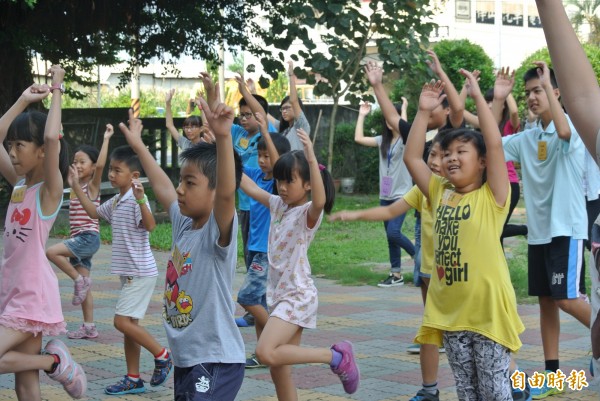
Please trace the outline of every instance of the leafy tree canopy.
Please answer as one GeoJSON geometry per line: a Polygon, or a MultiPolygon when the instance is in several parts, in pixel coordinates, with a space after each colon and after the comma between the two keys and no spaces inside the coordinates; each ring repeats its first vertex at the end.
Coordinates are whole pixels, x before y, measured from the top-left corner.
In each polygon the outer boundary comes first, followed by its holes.
{"type": "MultiPolygon", "coordinates": [[[[0,0],[0,73],[3,77],[3,84],[0,88],[0,111],[5,110],[32,80],[31,69],[31,57],[36,55],[53,63],[61,63],[67,71],[67,81],[90,85],[89,72],[94,71],[97,65],[112,65],[124,61],[128,63],[123,83],[127,80],[136,65],[145,66],[152,60],[162,61],[167,69],[176,70],[177,58],[183,54],[206,60],[218,60],[218,44],[223,43],[230,47],[238,46],[255,54],[263,54],[263,50],[253,38],[264,36],[266,27],[259,25],[259,7],[255,7],[248,1],[213,0],[204,2],[157,0],[0,0]]],[[[262,8],[269,11],[273,6],[267,1],[262,8]]]]}
{"type": "MultiPolygon", "coordinates": [[[[461,67],[471,71],[476,69],[481,71],[479,84],[483,91],[493,87],[495,78],[493,73],[494,63],[482,47],[463,38],[462,40],[443,40],[435,44],[432,49],[437,55],[444,70],[456,88],[460,93],[464,80],[458,71],[461,67]]],[[[395,101],[400,101],[402,95],[409,100],[408,116],[415,116],[421,90],[424,83],[436,77],[424,62],[402,73],[399,80],[395,82],[391,97],[395,101]]]]}

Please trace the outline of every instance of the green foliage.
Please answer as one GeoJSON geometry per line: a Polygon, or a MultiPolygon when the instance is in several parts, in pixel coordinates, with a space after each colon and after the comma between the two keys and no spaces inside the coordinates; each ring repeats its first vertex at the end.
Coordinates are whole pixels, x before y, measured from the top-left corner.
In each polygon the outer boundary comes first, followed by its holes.
{"type": "Polygon", "coordinates": [[[286,72],[280,71],[277,76],[275,80],[271,81],[266,91],[265,97],[269,103],[279,103],[288,93],[288,87],[289,81],[286,72]]]}
{"type": "MultiPolygon", "coordinates": [[[[527,57],[522,63],[515,73],[515,85],[513,91],[513,95],[518,104],[520,116],[525,117],[527,110],[527,104],[525,96],[525,87],[523,79],[524,73],[531,68],[536,67],[532,62],[541,60],[547,63],[551,68],[552,65],[549,53],[546,46],[527,57]]],[[[591,44],[584,44],[583,48],[591,64],[597,79],[600,80],[600,48],[591,44]]]]}
{"type": "MultiPolygon", "coordinates": [[[[140,100],[141,106],[140,113],[141,117],[160,117],[164,116],[165,100],[165,92],[157,90],[142,90],[140,93],[140,100]]],[[[101,93],[101,107],[111,108],[114,107],[130,107],[131,100],[130,95],[130,90],[127,86],[116,93],[104,89],[101,93]]],[[[63,108],[98,108],[97,95],[96,91],[89,91],[81,98],[77,98],[67,95],[63,96],[63,108]]],[[[174,96],[171,102],[171,108],[175,117],[187,115],[187,111],[189,94],[185,91],[177,91],[174,96]]],[[[44,101],[45,106],[48,107],[50,99],[44,101]]],[[[191,114],[200,114],[197,109],[191,114]]]]}
{"type": "Polygon", "coordinates": [[[588,25],[589,33],[586,39],[585,37],[585,42],[596,46],[600,45],[600,18],[598,15],[600,11],[600,0],[565,0],[565,6],[575,10],[571,15],[570,19],[576,32],[583,26],[588,25]]]}
{"type": "MultiPolygon", "coordinates": [[[[378,193],[379,187],[379,158],[378,149],[374,147],[367,147],[357,144],[354,140],[354,136],[356,124],[344,123],[336,125],[336,132],[334,140],[334,148],[336,151],[333,157],[333,176],[337,178],[348,177],[355,177],[354,191],[360,193],[365,193],[369,194],[378,193]]],[[[378,135],[382,132],[383,126],[383,116],[380,110],[376,110],[368,116],[365,122],[364,131],[366,136],[373,136],[378,135]]]]}
{"type": "MultiPolygon", "coordinates": [[[[362,70],[368,44],[373,43],[377,46],[378,58],[386,69],[407,67],[416,63],[421,53],[420,49],[421,43],[426,43],[433,26],[428,20],[432,13],[429,2],[424,0],[373,0],[368,3],[369,13],[364,13],[362,8],[365,3],[359,0],[331,0],[327,1],[312,1],[309,5],[302,1],[283,2],[281,18],[271,16],[271,36],[265,37],[265,45],[287,50],[294,40],[302,42],[304,49],[297,50],[297,55],[292,56],[293,60],[303,59],[304,68],[296,67],[294,72],[300,78],[306,78],[308,83],[314,85],[314,96],[325,95],[332,98],[334,103],[329,133],[328,156],[328,167],[332,169],[333,145],[335,134],[337,106],[340,99],[344,97],[353,104],[358,104],[360,99],[370,98],[366,93],[369,87],[362,70]],[[315,38],[310,36],[306,27],[314,28],[318,26],[320,39],[328,47],[324,52],[315,46],[315,38]]],[[[278,60],[271,61],[266,71],[275,79],[277,70],[283,70],[284,55],[280,52],[278,60]]]]}
{"type": "MultiPolygon", "coordinates": [[[[493,87],[495,78],[493,73],[494,65],[492,59],[487,55],[482,47],[464,39],[460,40],[443,40],[434,45],[432,49],[437,55],[444,70],[459,93],[464,81],[458,71],[461,67],[471,71],[476,69],[481,71],[479,84],[483,91],[493,87]]],[[[423,84],[432,79],[436,78],[425,63],[420,63],[403,72],[400,79],[394,83],[391,95],[392,100],[396,102],[401,101],[401,96],[405,96],[409,101],[408,116],[415,116],[418,105],[418,101],[423,84]]]]}

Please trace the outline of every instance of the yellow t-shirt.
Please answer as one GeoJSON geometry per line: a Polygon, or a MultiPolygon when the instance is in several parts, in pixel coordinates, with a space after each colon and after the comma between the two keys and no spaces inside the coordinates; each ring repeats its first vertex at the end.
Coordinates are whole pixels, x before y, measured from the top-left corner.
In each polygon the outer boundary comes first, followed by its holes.
{"type": "Polygon", "coordinates": [[[478,333],[506,347],[513,352],[517,351],[522,345],[518,335],[525,329],[517,312],[516,298],[510,279],[509,272],[499,238],[509,209],[510,193],[503,207],[497,205],[490,187],[486,182],[481,188],[466,194],[459,194],[453,191],[446,179],[433,175],[429,184],[430,200],[435,218],[433,235],[435,268],[431,277],[422,325],[415,339],[416,343],[430,343],[442,346],[442,332],[447,331],[469,331],[478,333]]]}
{"type": "Polygon", "coordinates": [[[431,275],[433,271],[434,262],[433,231],[433,215],[430,203],[417,186],[415,185],[402,198],[413,208],[417,210],[421,213],[421,264],[420,271],[421,273],[431,275]]]}

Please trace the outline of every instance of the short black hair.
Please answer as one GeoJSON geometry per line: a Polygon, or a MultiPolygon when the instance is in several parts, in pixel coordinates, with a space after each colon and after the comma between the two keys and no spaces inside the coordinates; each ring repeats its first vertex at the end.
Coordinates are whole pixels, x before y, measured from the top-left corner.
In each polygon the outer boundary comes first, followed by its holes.
{"type": "MultiPolygon", "coordinates": [[[[271,138],[274,145],[277,151],[280,156],[290,151],[291,147],[289,141],[286,137],[281,134],[277,133],[270,133],[271,138]]],[[[267,150],[266,142],[262,136],[257,143],[257,150],[263,151],[267,150]]]]}
{"type": "MultiPolygon", "coordinates": [[[[268,108],[269,107],[268,102],[265,98],[261,96],[256,94],[252,94],[253,97],[257,100],[264,110],[264,111],[267,115],[269,113],[268,108]]],[[[247,104],[246,100],[242,97],[239,102],[239,107],[246,106],[247,104]]]]}
{"type": "Polygon", "coordinates": [[[81,152],[86,153],[94,165],[97,161],[99,156],[99,152],[98,149],[90,145],[86,144],[81,144],[83,145],[80,145],[75,149],[74,154],[81,151],[81,152]]]}
{"type": "Polygon", "coordinates": [[[458,128],[456,129],[450,129],[439,132],[437,136],[441,136],[440,146],[443,150],[447,150],[452,142],[457,141],[465,143],[472,142],[480,157],[486,157],[486,148],[483,136],[480,132],[465,128],[458,128]]]}
{"type": "Polygon", "coordinates": [[[116,148],[111,152],[110,159],[114,161],[125,163],[131,172],[135,172],[136,171],[143,175],[143,169],[140,161],[138,156],[129,145],[124,145],[116,148]]]}
{"type": "MultiPolygon", "coordinates": [[[[538,67],[534,67],[526,71],[523,77],[524,83],[526,83],[531,80],[534,79],[539,79],[539,76],[537,71],[538,67]]],[[[557,81],[554,72],[552,68],[549,68],[550,74],[550,81],[554,89],[557,89],[558,87],[557,81]]]]}
{"type": "Polygon", "coordinates": [[[203,125],[200,117],[196,115],[191,115],[193,116],[188,116],[184,121],[182,126],[184,127],[189,126],[196,126],[200,127],[203,125]]]}
{"type": "MultiPolygon", "coordinates": [[[[201,142],[186,149],[180,154],[180,158],[182,165],[185,163],[191,163],[195,164],[201,174],[207,177],[208,181],[208,186],[211,190],[216,188],[217,180],[217,149],[215,144],[210,144],[203,142],[201,142]]],[[[232,148],[231,151],[233,152],[234,156],[236,183],[236,190],[239,186],[242,174],[242,165],[240,156],[232,148]]]]}

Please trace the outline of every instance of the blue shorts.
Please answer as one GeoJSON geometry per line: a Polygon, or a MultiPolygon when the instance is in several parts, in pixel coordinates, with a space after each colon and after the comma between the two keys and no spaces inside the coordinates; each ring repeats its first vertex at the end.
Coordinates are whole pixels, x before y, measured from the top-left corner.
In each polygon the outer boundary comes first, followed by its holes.
{"type": "Polygon", "coordinates": [[[214,363],[205,363],[186,368],[174,367],[174,401],[234,401],[241,386],[244,378],[244,374],[245,364],[241,363],[236,364],[214,363]]]}
{"type": "Polygon", "coordinates": [[[244,281],[238,293],[238,297],[237,302],[241,305],[262,305],[267,309],[266,300],[266,289],[268,270],[268,257],[267,253],[250,251],[248,253],[249,268],[244,281]]]}
{"type": "Polygon", "coordinates": [[[93,231],[84,231],[64,241],[63,243],[75,257],[69,258],[70,262],[74,267],[81,266],[89,270],[91,269],[92,265],[91,259],[95,253],[99,250],[100,244],[100,234],[93,231]]]}

